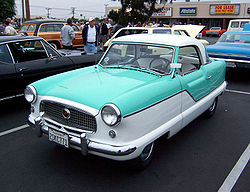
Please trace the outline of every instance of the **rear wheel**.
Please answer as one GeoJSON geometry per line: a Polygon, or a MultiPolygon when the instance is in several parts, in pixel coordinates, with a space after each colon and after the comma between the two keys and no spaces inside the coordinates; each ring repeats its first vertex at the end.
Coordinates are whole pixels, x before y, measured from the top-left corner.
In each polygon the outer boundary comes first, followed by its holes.
{"type": "Polygon", "coordinates": [[[205,116],[209,118],[209,117],[213,116],[213,115],[215,112],[217,105],[218,101],[218,97],[216,97],[214,101],[210,107],[206,110],[204,114],[205,114],[205,116]]]}

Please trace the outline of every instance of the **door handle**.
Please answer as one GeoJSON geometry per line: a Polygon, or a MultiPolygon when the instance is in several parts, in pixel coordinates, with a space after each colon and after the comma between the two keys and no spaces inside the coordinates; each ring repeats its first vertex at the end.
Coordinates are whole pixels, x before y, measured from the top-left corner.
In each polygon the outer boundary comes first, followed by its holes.
{"type": "Polygon", "coordinates": [[[28,68],[19,68],[19,72],[22,72],[28,70],[28,68]]]}
{"type": "Polygon", "coordinates": [[[206,78],[209,79],[213,77],[211,75],[206,78]]]}

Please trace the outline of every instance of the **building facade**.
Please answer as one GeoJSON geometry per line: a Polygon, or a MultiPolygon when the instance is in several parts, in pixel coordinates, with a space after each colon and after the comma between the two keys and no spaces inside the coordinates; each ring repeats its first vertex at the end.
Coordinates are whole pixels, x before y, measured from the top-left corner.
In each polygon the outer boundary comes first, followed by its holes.
{"type": "MultiPolygon", "coordinates": [[[[175,2],[172,4],[167,3],[166,5],[160,4],[156,4],[156,8],[162,9],[158,12],[153,14],[151,20],[154,20],[158,22],[161,21],[165,24],[171,25],[180,23],[185,24],[198,24],[200,23],[208,28],[216,26],[219,26],[225,29],[227,29],[228,24],[231,19],[250,19],[250,3],[232,3],[229,1],[209,1],[205,2],[175,2]]],[[[118,7],[106,7],[106,13],[107,15],[111,9],[115,10],[120,8],[118,7]]]]}

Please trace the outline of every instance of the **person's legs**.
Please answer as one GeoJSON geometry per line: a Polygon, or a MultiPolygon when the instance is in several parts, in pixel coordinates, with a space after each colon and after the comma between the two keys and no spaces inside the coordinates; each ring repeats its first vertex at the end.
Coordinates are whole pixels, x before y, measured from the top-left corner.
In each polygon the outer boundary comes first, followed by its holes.
{"type": "Polygon", "coordinates": [[[93,44],[89,44],[90,49],[90,53],[95,53],[93,54],[97,53],[97,46],[96,48],[95,43],[91,43],[93,44]]]}
{"type": "Polygon", "coordinates": [[[86,53],[90,53],[91,52],[90,49],[90,44],[88,43],[87,42],[85,46],[84,44],[84,50],[86,53]]]}

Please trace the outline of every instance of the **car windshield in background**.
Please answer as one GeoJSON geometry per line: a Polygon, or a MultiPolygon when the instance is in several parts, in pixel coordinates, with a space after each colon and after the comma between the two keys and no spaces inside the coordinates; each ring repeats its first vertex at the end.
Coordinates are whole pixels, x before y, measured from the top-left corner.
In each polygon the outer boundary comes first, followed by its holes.
{"type": "Polygon", "coordinates": [[[125,29],[127,30],[122,30],[117,34],[116,38],[119,37],[127,35],[138,34],[147,34],[148,32],[148,30],[146,29],[141,29],[143,30],[139,29],[125,29]]]}
{"type": "Polygon", "coordinates": [[[132,67],[139,68],[145,70],[153,71],[160,74],[168,74],[170,71],[170,64],[173,60],[173,57],[174,49],[170,47],[164,47],[148,45],[128,44],[113,44],[111,48],[110,48],[108,52],[102,60],[100,64],[105,67],[112,67],[116,66],[121,67],[132,67]]]}
{"type": "Polygon", "coordinates": [[[250,34],[223,34],[219,40],[217,41],[220,42],[236,43],[250,43],[250,34]]]}
{"type": "Polygon", "coordinates": [[[221,30],[221,28],[219,27],[213,27],[209,30],[221,30]]]}

